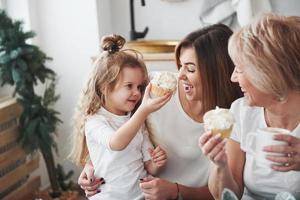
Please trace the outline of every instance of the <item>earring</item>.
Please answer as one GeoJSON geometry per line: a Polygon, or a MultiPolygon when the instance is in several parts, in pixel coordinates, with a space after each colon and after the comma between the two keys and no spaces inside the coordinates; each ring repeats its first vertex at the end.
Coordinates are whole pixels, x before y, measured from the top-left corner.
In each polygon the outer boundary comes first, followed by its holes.
{"type": "Polygon", "coordinates": [[[280,96],[278,99],[278,101],[282,103],[286,102],[286,97],[284,96],[280,96]]]}

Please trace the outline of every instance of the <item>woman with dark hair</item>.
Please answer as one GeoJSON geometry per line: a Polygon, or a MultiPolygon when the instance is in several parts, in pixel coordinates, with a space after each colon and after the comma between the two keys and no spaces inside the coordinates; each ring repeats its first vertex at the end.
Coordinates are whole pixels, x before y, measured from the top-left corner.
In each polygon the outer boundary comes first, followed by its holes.
{"type": "MultiPolygon", "coordinates": [[[[158,175],[158,177],[146,177],[141,181],[140,186],[146,199],[203,199],[207,200],[212,198],[207,186],[210,162],[197,147],[198,139],[204,131],[203,124],[203,113],[218,106],[220,107],[229,108],[232,102],[241,96],[238,85],[230,81],[230,76],[234,69],[234,66],[228,54],[227,47],[229,37],[232,35],[232,31],[226,26],[221,24],[217,24],[193,32],[187,35],[178,45],[175,52],[178,72],[178,88],[173,97],[163,108],[151,114],[149,118],[152,126],[152,140],[166,151],[168,158],[166,166],[158,175]]],[[[92,171],[91,165],[86,165],[78,181],[82,188],[85,189],[87,195],[94,194],[99,186],[101,181],[91,181],[94,177],[92,171]]]]}

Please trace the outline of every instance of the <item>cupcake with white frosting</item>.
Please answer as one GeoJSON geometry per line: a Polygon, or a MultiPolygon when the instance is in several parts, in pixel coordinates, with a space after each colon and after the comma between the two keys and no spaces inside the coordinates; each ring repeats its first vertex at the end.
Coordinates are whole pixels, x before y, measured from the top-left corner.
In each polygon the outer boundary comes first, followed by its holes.
{"type": "Polygon", "coordinates": [[[230,136],[233,126],[233,125],[235,122],[234,116],[229,111],[229,109],[227,109],[216,107],[216,109],[212,110],[209,111],[204,114],[203,119],[204,123],[204,127],[206,131],[210,131],[213,133],[211,134],[216,134],[220,133],[222,138],[227,138],[230,136]]]}
{"type": "Polygon", "coordinates": [[[163,96],[168,93],[172,93],[176,90],[177,84],[177,79],[174,73],[165,71],[160,71],[162,72],[156,72],[153,76],[150,82],[151,82],[151,92],[150,90],[151,97],[159,97],[163,96]]]}

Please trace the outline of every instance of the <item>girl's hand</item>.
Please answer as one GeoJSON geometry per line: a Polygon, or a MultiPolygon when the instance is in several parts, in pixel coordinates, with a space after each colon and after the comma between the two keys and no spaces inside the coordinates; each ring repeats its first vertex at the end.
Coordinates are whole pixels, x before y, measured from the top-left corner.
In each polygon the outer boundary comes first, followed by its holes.
{"type": "Polygon", "coordinates": [[[143,99],[141,104],[139,108],[139,109],[143,109],[147,114],[149,114],[159,109],[164,105],[171,99],[172,93],[169,93],[161,97],[152,98],[150,97],[151,83],[149,83],[146,88],[145,91],[143,99]]]}
{"type": "Polygon", "coordinates": [[[146,200],[160,200],[175,199],[177,196],[178,195],[177,188],[176,184],[163,179],[158,178],[150,176],[148,176],[141,180],[140,187],[146,200]]]}
{"type": "Polygon", "coordinates": [[[226,139],[222,139],[221,136],[221,134],[214,135],[209,131],[201,135],[199,139],[199,145],[204,155],[205,155],[213,162],[220,167],[225,166],[227,163],[227,157],[225,151],[226,139]]]}
{"type": "Polygon", "coordinates": [[[151,149],[151,148],[148,150],[151,156],[153,164],[158,168],[160,168],[164,166],[165,166],[165,165],[167,161],[167,156],[166,152],[160,147],[158,145],[155,149],[151,149]]]}
{"type": "Polygon", "coordinates": [[[277,170],[275,171],[280,171],[284,172],[292,170],[300,171],[300,138],[295,137],[291,135],[281,134],[277,135],[275,135],[274,138],[276,140],[284,141],[288,142],[288,146],[272,145],[264,147],[264,151],[268,152],[281,153],[285,155],[283,156],[267,156],[267,159],[271,161],[279,163],[280,165],[276,164],[272,165],[272,169],[277,170]]]}
{"type": "Polygon", "coordinates": [[[88,163],[87,163],[81,173],[78,179],[78,183],[83,190],[84,190],[87,197],[89,197],[94,195],[97,193],[101,192],[100,188],[99,190],[98,188],[102,185],[100,184],[105,184],[105,182],[103,178],[99,178],[94,176],[94,169],[92,165],[88,163]]]}

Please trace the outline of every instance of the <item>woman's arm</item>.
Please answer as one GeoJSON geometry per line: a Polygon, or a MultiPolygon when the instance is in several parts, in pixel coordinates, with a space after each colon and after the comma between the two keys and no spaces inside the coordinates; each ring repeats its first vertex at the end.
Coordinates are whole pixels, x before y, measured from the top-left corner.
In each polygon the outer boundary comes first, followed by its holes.
{"type": "Polygon", "coordinates": [[[197,187],[190,187],[179,184],[179,191],[183,199],[198,200],[212,200],[213,198],[213,197],[210,192],[208,187],[207,186],[201,187],[195,188],[197,187]]]}
{"type": "Polygon", "coordinates": [[[179,194],[181,195],[183,199],[196,200],[208,200],[213,199],[213,198],[209,191],[207,186],[203,187],[189,187],[178,183],[178,188],[176,184],[177,183],[170,182],[164,179],[151,177],[147,177],[143,179],[143,180],[140,184],[140,186],[146,199],[157,200],[161,200],[174,199],[178,198],[179,194]]]}
{"type": "MultiPolygon", "coordinates": [[[[222,165],[215,164],[210,174],[209,179],[209,188],[215,199],[220,199],[222,192],[224,188],[228,188],[232,190],[240,199],[242,195],[244,188],[243,178],[243,174],[245,159],[245,154],[240,148],[240,144],[237,142],[230,139],[227,142],[226,146],[218,156],[226,161],[226,162],[222,165]]],[[[213,162],[218,162],[218,160],[213,160],[213,162]]],[[[218,159],[217,155],[215,158],[218,159]]]]}

